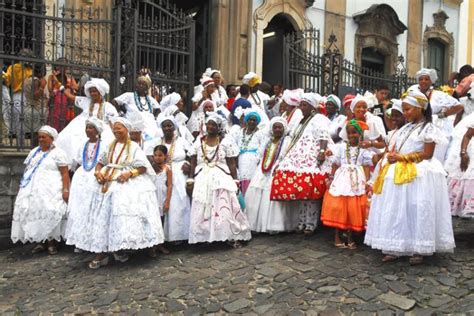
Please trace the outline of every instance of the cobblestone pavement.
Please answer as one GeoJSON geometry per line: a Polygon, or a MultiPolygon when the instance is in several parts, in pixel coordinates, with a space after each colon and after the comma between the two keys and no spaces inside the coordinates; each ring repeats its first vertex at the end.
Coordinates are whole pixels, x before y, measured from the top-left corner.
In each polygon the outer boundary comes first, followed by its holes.
{"type": "Polygon", "coordinates": [[[406,259],[386,264],[381,263],[381,254],[361,245],[358,250],[336,249],[332,246],[332,230],[326,228],[310,238],[292,234],[256,236],[245,248],[234,250],[224,244],[191,246],[183,245],[171,247],[172,255],[150,259],[143,253],[132,254],[130,262],[123,264],[115,263],[95,271],[88,270],[86,262],[91,259],[91,254],[75,254],[71,248],[63,247],[57,256],[30,255],[31,244],[0,252],[0,314],[49,313],[65,314],[113,313],[151,315],[158,313],[182,313],[189,315],[207,313],[292,314],[372,314],[376,313],[386,315],[408,311],[416,315],[436,312],[463,313],[474,313],[474,220],[461,220],[454,220],[457,247],[454,254],[436,255],[427,259],[423,266],[410,267],[406,259]]]}

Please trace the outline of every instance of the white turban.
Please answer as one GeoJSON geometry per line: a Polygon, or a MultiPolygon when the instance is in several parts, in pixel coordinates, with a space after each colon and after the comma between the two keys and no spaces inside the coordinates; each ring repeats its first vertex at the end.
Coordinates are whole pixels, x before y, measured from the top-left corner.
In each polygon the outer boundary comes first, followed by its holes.
{"type": "Polygon", "coordinates": [[[365,98],[362,95],[358,94],[352,99],[350,106],[350,109],[353,114],[354,112],[354,110],[357,104],[357,103],[361,102],[365,102],[367,105],[367,102],[365,98]]]}
{"type": "Polygon", "coordinates": [[[131,132],[143,132],[145,129],[145,124],[142,115],[138,112],[133,112],[128,115],[128,119],[131,125],[131,129],[128,130],[131,132]]]}
{"type": "Polygon", "coordinates": [[[301,98],[303,94],[303,89],[297,89],[291,90],[285,89],[287,90],[284,90],[282,98],[285,103],[289,106],[298,106],[301,100],[301,98]]]}
{"type": "Polygon", "coordinates": [[[130,122],[130,121],[123,117],[115,117],[115,116],[111,118],[112,125],[113,124],[119,123],[121,124],[129,131],[133,130],[132,129],[132,126],[130,122]]]}
{"type": "Polygon", "coordinates": [[[339,110],[341,107],[341,102],[340,98],[333,94],[330,94],[326,99],[326,103],[330,102],[336,105],[338,108],[339,110]]]}
{"type": "Polygon", "coordinates": [[[224,131],[225,129],[226,124],[227,120],[217,113],[215,112],[208,112],[206,117],[205,122],[206,124],[211,121],[216,123],[219,131],[224,131]]]}
{"type": "Polygon", "coordinates": [[[213,74],[217,73],[221,74],[221,72],[220,71],[216,69],[212,69],[211,67],[208,67],[203,74],[203,78],[204,76],[211,77],[212,77],[213,74]]]}
{"type": "Polygon", "coordinates": [[[163,114],[167,116],[174,116],[177,111],[179,111],[179,109],[176,105],[172,105],[166,108],[166,109],[162,111],[163,114]]]}
{"type": "Polygon", "coordinates": [[[418,108],[426,109],[429,103],[427,96],[423,93],[419,91],[415,90],[411,90],[407,92],[402,96],[402,102],[418,108]]]}
{"type": "Polygon", "coordinates": [[[86,125],[92,125],[97,131],[99,135],[103,132],[104,126],[104,125],[103,121],[100,120],[95,117],[88,117],[86,121],[86,125]]]}
{"type": "Polygon", "coordinates": [[[205,88],[212,84],[215,84],[214,80],[210,77],[206,76],[203,76],[200,80],[202,86],[205,88]]]}
{"type": "Polygon", "coordinates": [[[160,113],[157,118],[157,122],[158,128],[162,129],[162,125],[165,121],[169,121],[172,122],[175,128],[176,131],[178,128],[175,118],[173,116],[164,114],[165,113],[160,113]]]}
{"type": "Polygon", "coordinates": [[[288,131],[288,125],[287,120],[279,116],[275,116],[277,117],[273,117],[270,121],[270,131],[269,129],[270,135],[273,135],[273,126],[277,123],[278,123],[282,124],[284,128],[284,132],[283,135],[286,135],[288,131]]]}
{"type": "Polygon", "coordinates": [[[304,101],[308,103],[315,108],[321,107],[320,106],[320,104],[319,104],[322,98],[319,94],[315,93],[304,93],[302,96],[301,101],[304,101]]]}
{"type": "Polygon", "coordinates": [[[366,102],[369,109],[372,108],[379,103],[378,100],[374,94],[369,91],[367,91],[364,93],[364,97],[366,102]]]}
{"type": "Polygon", "coordinates": [[[58,133],[56,129],[50,126],[46,125],[43,125],[38,131],[38,133],[43,133],[47,134],[53,138],[53,140],[56,140],[58,136],[58,133]]]}
{"type": "Polygon", "coordinates": [[[87,97],[90,97],[89,89],[94,87],[95,88],[96,88],[102,97],[109,93],[110,88],[109,85],[104,79],[100,78],[91,78],[91,80],[87,81],[84,86],[84,91],[87,97]]]}
{"type": "Polygon", "coordinates": [[[213,111],[215,111],[217,107],[215,102],[213,100],[209,99],[205,100],[201,103],[201,105],[202,109],[204,110],[204,105],[208,103],[212,104],[213,108],[213,111]]]}
{"type": "Polygon", "coordinates": [[[402,103],[403,102],[399,99],[391,99],[392,104],[393,104],[391,108],[393,110],[391,111],[396,110],[403,114],[402,103]]]}
{"type": "Polygon", "coordinates": [[[166,110],[169,107],[177,104],[181,99],[181,98],[180,94],[174,92],[170,94],[169,94],[164,97],[160,103],[161,109],[162,111],[166,110]]]}
{"type": "Polygon", "coordinates": [[[415,76],[418,82],[421,76],[429,76],[432,83],[434,83],[436,82],[438,78],[437,73],[435,69],[423,68],[417,72],[415,76]]]}

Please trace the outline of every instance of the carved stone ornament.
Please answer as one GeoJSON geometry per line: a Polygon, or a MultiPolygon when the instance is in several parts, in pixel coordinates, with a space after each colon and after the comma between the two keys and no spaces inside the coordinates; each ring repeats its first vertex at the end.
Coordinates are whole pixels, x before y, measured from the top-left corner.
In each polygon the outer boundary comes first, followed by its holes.
{"type": "Polygon", "coordinates": [[[454,56],[454,46],[455,42],[454,38],[453,33],[448,32],[446,28],[446,21],[449,17],[444,11],[440,10],[432,15],[434,20],[433,26],[426,26],[423,36],[423,61],[424,67],[428,67],[429,57],[429,45],[428,43],[429,39],[435,39],[439,41],[445,45],[445,66],[446,68],[444,72],[446,75],[452,68],[454,56]]]}
{"type": "Polygon", "coordinates": [[[396,37],[406,31],[407,27],[399,19],[397,14],[393,8],[386,4],[374,4],[365,11],[357,13],[353,16],[354,20],[359,26],[356,33],[355,48],[355,53],[354,60],[357,65],[361,65],[362,55],[362,49],[371,47],[385,55],[387,59],[386,65],[390,65],[385,72],[392,74],[396,71],[396,67],[398,54],[398,45],[396,37]]]}

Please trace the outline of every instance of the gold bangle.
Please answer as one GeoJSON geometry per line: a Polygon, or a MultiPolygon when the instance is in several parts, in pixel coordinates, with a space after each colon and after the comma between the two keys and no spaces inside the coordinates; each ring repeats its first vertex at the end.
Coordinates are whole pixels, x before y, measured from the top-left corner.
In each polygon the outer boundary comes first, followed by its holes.
{"type": "Polygon", "coordinates": [[[135,177],[139,175],[139,173],[138,169],[133,169],[129,172],[131,172],[131,177],[135,177]]]}

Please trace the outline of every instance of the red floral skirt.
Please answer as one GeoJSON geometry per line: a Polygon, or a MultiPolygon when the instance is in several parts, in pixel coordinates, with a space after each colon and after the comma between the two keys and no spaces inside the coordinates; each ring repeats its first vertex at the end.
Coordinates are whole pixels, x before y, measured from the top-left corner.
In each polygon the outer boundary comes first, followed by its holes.
{"type": "Polygon", "coordinates": [[[281,171],[277,170],[272,180],[271,197],[270,195],[271,200],[289,201],[298,200],[314,200],[321,199],[326,191],[326,182],[327,174],[300,173],[289,171],[281,171]]]}

